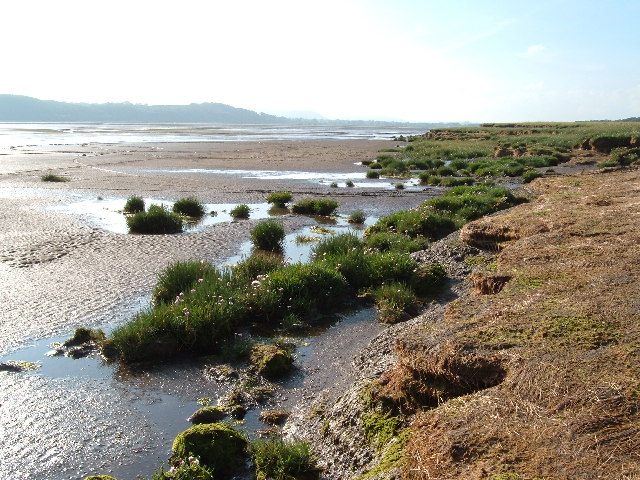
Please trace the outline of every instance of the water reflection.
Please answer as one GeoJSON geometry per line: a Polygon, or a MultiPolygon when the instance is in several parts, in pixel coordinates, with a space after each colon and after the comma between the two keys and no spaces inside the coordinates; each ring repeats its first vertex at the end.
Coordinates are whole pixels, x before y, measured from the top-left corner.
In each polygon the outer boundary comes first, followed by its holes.
{"type": "Polygon", "coordinates": [[[402,180],[398,179],[366,179],[366,171],[350,172],[318,172],[296,171],[257,170],[192,168],[190,169],[151,169],[137,170],[135,172],[161,174],[190,174],[199,175],[230,176],[247,179],[270,180],[300,180],[340,188],[356,189],[361,188],[388,190],[397,189],[398,183],[402,184],[404,189],[412,191],[418,191],[424,188],[417,179],[402,180]]]}
{"type": "MultiPolygon", "coordinates": [[[[92,226],[107,231],[120,234],[128,233],[126,218],[122,210],[126,201],[122,198],[95,198],[91,199],[83,198],[74,202],[47,207],[47,210],[56,213],[80,216],[92,226]]],[[[198,232],[209,226],[222,223],[236,221],[229,212],[239,204],[226,203],[222,204],[204,204],[206,214],[200,219],[191,219],[185,222],[185,230],[189,232],[198,232]]],[[[272,205],[265,203],[249,204],[251,219],[265,219],[271,215],[272,205]]],[[[145,205],[162,205],[171,210],[174,202],[169,200],[153,198],[144,198],[145,205]]],[[[278,212],[274,214],[281,215],[287,212],[278,212]]]]}

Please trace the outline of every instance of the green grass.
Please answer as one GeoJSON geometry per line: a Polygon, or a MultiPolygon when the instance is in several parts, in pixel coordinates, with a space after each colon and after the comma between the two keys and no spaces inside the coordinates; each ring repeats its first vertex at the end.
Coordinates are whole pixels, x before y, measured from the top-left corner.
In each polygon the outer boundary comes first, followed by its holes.
{"type": "MultiPolygon", "coordinates": [[[[460,186],[466,185],[467,186],[475,184],[475,179],[471,177],[445,177],[440,179],[437,185],[445,187],[449,187],[460,186]]],[[[434,177],[437,178],[439,177],[434,177]]]]}
{"type": "Polygon", "coordinates": [[[250,208],[248,205],[244,204],[240,204],[229,211],[230,215],[235,219],[248,219],[250,216],[250,208]]]}
{"type": "Polygon", "coordinates": [[[183,224],[181,218],[174,213],[170,212],[163,205],[151,205],[147,212],[138,212],[125,218],[130,233],[149,234],[168,234],[181,233],[183,230],[183,224]]]}
{"type": "Polygon", "coordinates": [[[378,310],[380,319],[386,323],[396,323],[407,316],[414,316],[418,311],[420,303],[412,289],[406,285],[401,283],[392,282],[379,287],[375,289],[371,292],[378,310]]]}
{"type": "Polygon", "coordinates": [[[260,222],[251,230],[251,239],[255,249],[272,252],[283,252],[283,243],[285,236],[285,230],[282,222],[272,219],[268,219],[260,222]]]}
{"type": "Polygon", "coordinates": [[[439,197],[434,198],[411,210],[397,212],[382,218],[374,225],[367,229],[366,235],[383,232],[401,233],[413,238],[423,237],[432,240],[441,238],[459,228],[465,223],[485,215],[520,203],[525,200],[516,197],[509,189],[487,185],[474,185],[472,186],[458,186],[452,188],[439,197]]]}
{"type": "Polygon", "coordinates": [[[331,216],[338,207],[338,202],[331,199],[304,199],[293,205],[292,209],[293,213],[312,215],[331,216]]]}
{"type": "Polygon", "coordinates": [[[368,170],[366,173],[366,178],[369,179],[377,179],[380,177],[380,173],[376,170],[368,170]]]}
{"type": "Polygon", "coordinates": [[[181,293],[189,292],[193,286],[204,281],[204,277],[208,274],[215,271],[215,267],[208,262],[198,261],[180,261],[171,264],[160,274],[152,295],[153,304],[174,302],[181,293]]]}
{"type": "Polygon", "coordinates": [[[350,223],[360,225],[365,223],[366,219],[366,215],[364,211],[360,210],[356,210],[350,214],[347,220],[350,223]]]}
{"type": "Polygon", "coordinates": [[[126,213],[134,213],[143,212],[145,209],[145,204],[144,199],[138,196],[132,196],[127,199],[123,211],[126,213]]]}
{"type": "Polygon", "coordinates": [[[522,178],[524,183],[529,183],[535,179],[544,176],[542,173],[536,170],[527,170],[522,174],[522,178]]]}
{"type": "Polygon", "coordinates": [[[202,282],[170,303],[160,303],[135,315],[128,323],[114,330],[109,340],[109,348],[117,352],[121,360],[127,363],[150,360],[154,361],[163,360],[177,356],[214,352],[220,343],[231,337],[237,326],[245,320],[248,313],[241,301],[238,286],[233,283],[230,272],[212,270],[206,273],[202,282]]]}
{"type": "Polygon", "coordinates": [[[41,176],[41,180],[45,182],[67,182],[71,180],[68,178],[53,174],[46,174],[41,176]]]}
{"type": "Polygon", "coordinates": [[[377,250],[381,252],[389,251],[404,252],[410,253],[426,249],[429,245],[429,241],[423,237],[413,238],[403,234],[398,234],[388,231],[386,232],[371,233],[365,237],[364,241],[366,246],[377,250]]]}
{"type": "Polygon", "coordinates": [[[321,257],[326,255],[343,254],[355,249],[356,250],[362,250],[362,242],[357,235],[350,233],[343,234],[327,237],[321,240],[312,250],[312,254],[317,257],[321,257]]]}
{"type": "Polygon", "coordinates": [[[273,192],[267,196],[267,202],[279,208],[285,208],[287,204],[292,200],[293,196],[291,192],[285,191],[276,191],[278,192],[273,192]]]}
{"type": "Polygon", "coordinates": [[[205,210],[203,205],[197,198],[193,197],[185,197],[180,199],[175,202],[172,209],[174,213],[194,218],[200,218],[205,215],[205,210]]]}
{"type": "Polygon", "coordinates": [[[292,314],[306,321],[312,321],[322,314],[338,311],[350,301],[350,290],[346,280],[339,272],[326,266],[314,263],[308,264],[297,263],[288,265],[273,271],[264,279],[253,285],[251,292],[247,296],[247,305],[254,319],[272,324],[276,324],[288,315],[292,314]]]}
{"type": "Polygon", "coordinates": [[[618,165],[626,166],[634,164],[636,165],[640,164],[640,147],[630,148],[622,147],[624,148],[615,148],[612,150],[610,155],[611,161],[618,165]]]}
{"type": "Polygon", "coordinates": [[[317,461],[308,443],[298,440],[284,440],[280,438],[270,438],[268,439],[256,439],[249,446],[256,472],[256,480],[288,480],[317,478],[319,473],[317,461]]]}
{"type": "Polygon", "coordinates": [[[251,256],[231,267],[233,272],[235,281],[241,283],[249,284],[259,276],[265,275],[283,266],[284,262],[281,255],[267,252],[256,251],[251,256]]]}

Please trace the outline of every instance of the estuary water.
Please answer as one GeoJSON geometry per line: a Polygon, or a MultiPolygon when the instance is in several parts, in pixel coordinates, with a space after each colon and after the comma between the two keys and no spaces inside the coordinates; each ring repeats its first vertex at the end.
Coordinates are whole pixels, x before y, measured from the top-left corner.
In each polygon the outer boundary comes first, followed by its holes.
{"type": "Polygon", "coordinates": [[[109,123],[0,123],[0,152],[6,152],[16,148],[56,146],[62,145],[103,144],[175,143],[190,142],[270,141],[301,140],[388,140],[397,136],[422,135],[427,129],[418,127],[329,125],[274,125],[242,124],[131,124],[109,123]]]}

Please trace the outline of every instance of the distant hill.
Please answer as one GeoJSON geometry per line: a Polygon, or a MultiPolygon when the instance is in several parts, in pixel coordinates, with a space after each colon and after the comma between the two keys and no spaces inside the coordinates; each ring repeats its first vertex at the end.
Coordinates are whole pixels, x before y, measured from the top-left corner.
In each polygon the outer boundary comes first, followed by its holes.
{"type": "Polygon", "coordinates": [[[286,118],[234,107],[219,103],[208,103],[184,105],[150,105],[123,103],[92,104],[88,103],[71,103],[37,99],[25,96],[0,94],[0,121],[5,122],[112,122],[135,123],[285,123],[286,118]]]}
{"type": "Polygon", "coordinates": [[[291,124],[373,126],[384,126],[429,128],[471,125],[467,123],[420,123],[362,120],[331,120],[323,118],[309,118],[311,112],[288,112],[299,117],[295,118],[259,113],[251,110],[233,107],[222,103],[205,103],[185,105],[156,105],[134,104],[128,102],[96,104],[92,103],[72,103],[38,99],[26,96],[5,94],[0,94],[0,122],[68,122],[85,123],[96,122],[119,123],[221,123],[244,124],[291,124]]]}

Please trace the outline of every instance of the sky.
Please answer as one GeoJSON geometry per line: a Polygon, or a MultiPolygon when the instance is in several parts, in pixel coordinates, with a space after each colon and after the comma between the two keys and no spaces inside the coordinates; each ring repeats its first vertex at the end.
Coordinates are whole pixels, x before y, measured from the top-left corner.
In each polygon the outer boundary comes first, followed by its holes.
{"type": "Polygon", "coordinates": [[[289,0],[108,0],[22,0],[2,2],[0,92],[60,101],[98,103],[126,101],[143,104],[180,104],[217,102],[266,113],[310,110],[330,119],[370,119],[421,122],[457,122],[563,121],[623,118],[640,115],[640,0],[289,0]]]}

